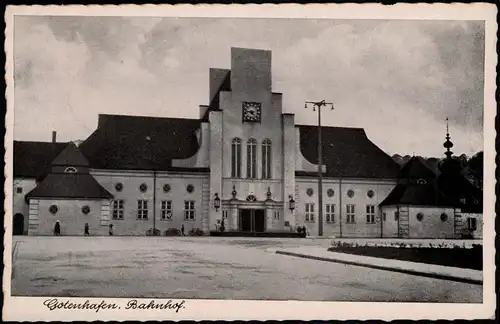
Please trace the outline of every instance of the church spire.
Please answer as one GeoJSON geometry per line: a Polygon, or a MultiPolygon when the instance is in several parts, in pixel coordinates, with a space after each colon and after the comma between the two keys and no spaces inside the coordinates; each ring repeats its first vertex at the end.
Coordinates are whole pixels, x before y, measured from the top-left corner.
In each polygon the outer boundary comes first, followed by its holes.
{"type": "Polygon", "coordinates": [[[453,147],[453,143],[449,140],[451,139],[449,132],[448,117],[446,119],[446,140],[443,145],[447,150],[444,154],[448,157],[446,158],[451,158],[451,157],[453,153],[450,149],[453,147]]]}

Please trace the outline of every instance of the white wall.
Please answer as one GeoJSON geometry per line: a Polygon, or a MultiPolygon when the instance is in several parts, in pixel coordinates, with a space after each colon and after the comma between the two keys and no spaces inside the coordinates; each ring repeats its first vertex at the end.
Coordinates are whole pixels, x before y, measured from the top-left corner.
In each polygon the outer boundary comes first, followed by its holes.
{"type": "Polygon", "coordinates": [[[462,231],[467,230],[468,228],[468,218],[474,218],[476,219],[477,229],[470,234],[472,234],[474,239],[479,239],[483,238],[483,214],[469,213],[461,213],[462,223],[462,231]]]}
{"type": "Polygon", "coordinates": [[[454,208],[421,207],[409,206],[409,219],[410,229],[409,234],[410,238],[454,238],[454,208]],[[443,212],[448,216],[446,221],[443,222],[440,217],[443,212]],[[418,213],[422,213],[424,216],[422,221],[418,221],[417,216],[418,213]]]}
{"type": "MultiPolygon", "coordinates": [[[[349,237],[379,237],[381,228],[379,216],[381,215],[378,205],[390,192],[395,187],[396,181],[353,179],[323,179],[323,204],[335,204],[335,223],[326,223],[326,218],[324,215],[323,224],[324,236],[349,237]],[[355,224],[346,224],[346,204],[355,204],[355,224]],[[373,224],[366,222],[366,204],[375,205],[376,222],[373,224]],[[350,199],[346,194],[351,188],[354,192],[354,196],[350,199]],[[329,189],[334,189],[334,197],[328,197],[327,193],[329,189]],[[373,190],[374,195],[371,199],[367,195],[368,190],[373,190]],[[340,212],[342,215],[342,220],[340,220],[340,212]]],[[[310,235],[318,235],[318,184],[316,179],[301,178],[296,178],[296,195],[297,207],[295,211],[296,223],[299,225],[305,225],[310,235]],[[315,203],[315,222],[305,222],[305,203],[315,203]],[[310,198],[307,194],[307,188],[313,188],[313,194],[310,198]]],[[[325,215],[327,209],[323,206],[323,214],[325,215]]]]}
{"type": "Polygon", "coordinates": [[[395,217],[395,213],[398,209],[394,206],[385,206],[381,208],[381,214],[385,213],[386,217],[384,221],[383,222],[383,237],[398,237],[398,221],[395,217]]]}
{"type": "Polygon", "coordinates": [[[36,184],[35,179],[23,178],[16,178],[13,182],[13,205],[12,216],[13,216],[19,213],[24,216],[24,231],[26,235],[28,232],[29,206],[25,199],[25,195],[35,188],[36,184]],[[22,188],[22,192],[17,194],[17,188],[22,188]]]}
{"type": "Polygon", "coordinates": [[[202,220],[204,213],[202,206],[203,188],[203,183],[208,181],[208,175],[190,174],[170,174],[163,172],[156,174],[156,190],[155,223],[153,220],[153,172],[123,172],[93,171],[93,175],[98,182],[118,199],[124,199],[124,219],[121,220],[112,218],[112,214],[110,211],[110,223],[113,224],[115,235],[146,235],[146,232],[153,227],[153,221],[156,227],[163,234],[166,229],[173,228],[180,229],[183,223],[186,233],[193,228],[203,229],[202,220]],[[161,200],[172,200],[173,214],[172,220],[161,220],[161,200]],[[184,220],[184,200],[194,200],[196,212],[195,220],[184,220]],[[148,220],[143,220],[137,219],[137,200],[144,199],[148,200],[148,220]],[[123,183],[123,190],[119,193],[115,188],[116,183],[123,183]],[[138,189],[142,183],[146,184],[148,188],[146,192],[142,192],[138,189]],[[188,193],[186,189],[188,184],[194,185],[194,192],[188,193]],[[165,193],[163,189],[164,184],[169,184],[171,188],[170,192],[165,193]]]}
{"type": "Polygon", "coordinates": [[[100,222],[101,214],[101,207],[102,201],[98,200],[75,200],[53,199],[40,199],[38,209],[38,226],[30,228],[30,234],[43,235],[54,235],[54,226],[57,220],[60,220],[61,230],[61,235],[70,235],[83,236],[85,223],[89,224],[90,235],[105,235],[109,229],[105,226],[101,226],[100,222]],[[58,210],[56,214],[52,214],[49,210],[52,205],[57,206],[58,210]],[[88,206],[90,210],[89,214],[82,214],[82,206],[88,206]]]}

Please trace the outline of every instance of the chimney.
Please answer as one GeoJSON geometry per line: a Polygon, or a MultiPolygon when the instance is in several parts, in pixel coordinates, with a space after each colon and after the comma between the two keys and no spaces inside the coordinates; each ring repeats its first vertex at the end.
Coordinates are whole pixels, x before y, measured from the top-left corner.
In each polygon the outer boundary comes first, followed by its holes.
{"type": "Polygon", "coordinates": [[[52,131],[52,143],[56,143],[56,139],[57,133],[56,131],[52,131]]]}

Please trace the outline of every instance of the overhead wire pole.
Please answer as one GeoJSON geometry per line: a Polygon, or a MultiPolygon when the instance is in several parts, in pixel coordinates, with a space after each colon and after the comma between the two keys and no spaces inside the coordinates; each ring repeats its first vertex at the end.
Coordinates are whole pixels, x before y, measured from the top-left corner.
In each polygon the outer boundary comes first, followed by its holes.
{"type": "Polygon", "coordinates": [[[308,108],[308,104],[312,104],[313,110],[318,112],[318,174],[318,232],[318,236],[323,236],[323,185],[322,181],[323,175],[322,176],[323,155],[322,142],[321,119],[321,106],[331,106],[331,110],[335,109],[333,103],[323,100],[318,102],[306,101],[304,108],[308,108]]]}

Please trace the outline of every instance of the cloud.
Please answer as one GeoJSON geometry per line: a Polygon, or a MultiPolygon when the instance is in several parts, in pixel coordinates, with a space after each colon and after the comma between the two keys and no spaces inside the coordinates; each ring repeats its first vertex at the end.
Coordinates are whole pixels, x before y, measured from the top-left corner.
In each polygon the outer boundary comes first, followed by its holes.
{"type": "Polygon", "coordinates": [[[209,67],[230,68],[230,47],[246,47],[273,50],[273,90],[284,93],[284,111],[296,113],[298,123],[315,124],[317,116],[302,107],[305,100],[324,99],[335,102],[336,110],[324,113],[324,123],[329,125],[363,127],[374,142],[389,153],[441,155],[445,127],[444,118],[449,117],[456,150],[470,154],[482,149],[484,25],[480,22],[341,20],[172,18],[76,17],[17,17],[15,43],[16,139],[50,139],[50,128],[56,128],[64,139],[86,138],[95,128],[98,113],[112,113],[142,115],[198,117],[198,104],[206,104],[208,100],[208,71],[209,67]],[[29,127],[33,120],[40,120],[38,127],[29,127]],[[68,118],[77,121],[70,128],[68,118]]]}

